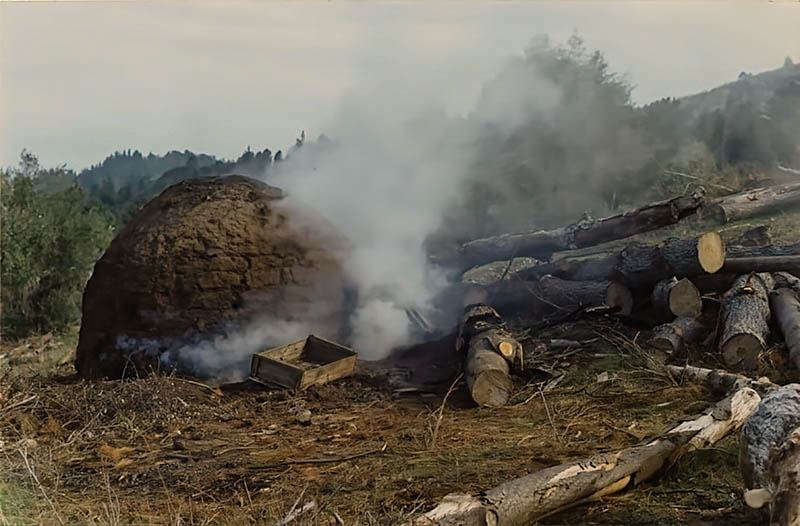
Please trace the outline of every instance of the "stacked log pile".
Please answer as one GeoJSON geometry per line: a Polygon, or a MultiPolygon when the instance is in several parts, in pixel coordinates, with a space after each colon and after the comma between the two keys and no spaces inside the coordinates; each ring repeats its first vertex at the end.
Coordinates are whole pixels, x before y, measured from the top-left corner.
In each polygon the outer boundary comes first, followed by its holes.
{"type": "Polygon", "coordinates": [[[761,354],[772,344],[783,341],[793,364],[800,370],[800,251],[800,244],[773,245],[767,226],[752,228],[728,245],[715,230],[687,239],[671,238],[655,244],[637,242],[590,257],[548,260],[554,253],[599,244],[670,225],[699,211],[725,222],[800,204],[800,183],[747,192],[706,203],[702,191],[599,220],[586,219],[560,229],[498,236],[466,243],[457,250],[431,259],[458,274],[476,265],[524,256],[540,258],[533,266],[508,274],[495,283],[462,285],[469,290],[460,323],[457,347],[463,352],[466,383],[475,403],[495,408],[508,402],[516,368],[523,366],[523,351],[501,316],[525,310],[540,317],[559,311],[565,313],[587,307],[606,307],[605,313],[652,326],[646,345],[661,362],[685,357],[687,347],[716,353],[720,363],[737,372],[666,365],[673,377],[701,383],[728,396],[709,413],[677,425],[660,437],[631,448],[557,466],[512,480],[479,494],[448,495],[436,508],[415,518],[411,524],[528,524],[565,508],[615,492],[648,479],[689,450],[711,444],[744,424],[740,464],[748,492],[746,502],[754,508],[768,504],[773,525],[800,524],[800,384],[779,387],[763,379],[753,380],[739,373],[756,370],[761,354]],[[719,316],[707,313],[709,304],[719,308],[719,316]]]}

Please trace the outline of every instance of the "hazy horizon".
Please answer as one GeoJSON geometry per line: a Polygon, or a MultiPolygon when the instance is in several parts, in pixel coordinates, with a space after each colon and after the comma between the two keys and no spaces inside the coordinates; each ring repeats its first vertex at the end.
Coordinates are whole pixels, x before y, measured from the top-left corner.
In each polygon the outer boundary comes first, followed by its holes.
{"type": "Polygon", "coordinates": [[[634,84],[633,99],[638,104],[696,93],[736,79],[741,71],[755,73],[780,67],[786,55],[800,62],[800,9],[791,4],[583,3],[385,3],[273,3],[201,4],[107,3],[0,3],[0,166],[15,165],[22,147],[36,153],[45,167],[63,164],[78,171],[119,149],[138,149],[143,153],[185,149],[234,159],[249,145],[255,150],[288,148],[302,129],[311,140],[326,132],[342,99],[366,86],[381,92],[397,114],[428,107],[463,116],[472,110],[484,84],[494,77],[508,58],[520,55],[533,36],[547,33],[553,42],[563,43],[575,32],[585,40],[587,48],[603,51],[611,71],[622,73],[634,84]]]}

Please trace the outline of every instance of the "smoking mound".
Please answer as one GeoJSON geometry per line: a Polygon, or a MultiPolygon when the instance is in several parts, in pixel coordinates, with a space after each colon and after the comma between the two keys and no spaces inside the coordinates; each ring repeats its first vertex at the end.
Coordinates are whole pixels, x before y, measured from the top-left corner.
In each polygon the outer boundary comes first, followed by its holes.
{"type": "Polygon", "coordinates": [[[119,233],[96,265],[84,293],[81,330],[75,365],[82,378],[117,377],[179,364],[164,364],[164,355],[176,346],[210,338],[221,331],[265,320],[313,320],[315,332],[336,336],[346,329],[344,303],[347,293],[336,248],[338,236],[325,221],[312,215],[284,209],[282,190],[249,178],[237,176],[189,179],[168,188],[140,210],[119,233]]]}

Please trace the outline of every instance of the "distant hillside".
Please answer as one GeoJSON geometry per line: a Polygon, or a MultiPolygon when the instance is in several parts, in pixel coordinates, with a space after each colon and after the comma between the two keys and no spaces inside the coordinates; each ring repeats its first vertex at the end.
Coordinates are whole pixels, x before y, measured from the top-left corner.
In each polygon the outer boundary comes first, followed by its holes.
{"type": "Polygon", "coordinates": [[[116,191],[128,185],[136,187],[142,184],[142,180],[147,181],[158,177],[168,170],[184,165],[193,157],[197,166],[202,167],[216,163],[216,158],[205,154],[195,154],[187,150],[183,152],[173,151],[161,156],[151,153],[144,157],[138,150],[133,152],[129,150],[121,152],[116,152],[99,163],[81,171],[78,177],[79,184],[86,188],[98,187],[108,180],[116,191]]]}

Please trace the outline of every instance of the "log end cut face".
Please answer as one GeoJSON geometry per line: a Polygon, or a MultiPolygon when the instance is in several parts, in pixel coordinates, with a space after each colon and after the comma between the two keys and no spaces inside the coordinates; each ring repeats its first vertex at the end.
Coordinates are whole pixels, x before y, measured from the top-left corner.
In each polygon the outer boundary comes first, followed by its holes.
{"type": "Polygon", "coordinates": [[[724,264],[726,252],[725,244],[721,236],[716,232],[711,231],[706,233],[699,237],[697,244],[698,259],[702,269],[709,273],[714,273],[720,270],[724,264]]]}
{"type": "Polygon", "coordinates": [[[722,352],[723,358],[727,366],[738,369],[747,370],[755,370],[757,367],[759,355],[764,348],[760,339],[752,334],[742,333],[730,337],[722,347],[722,352]]]}
{"type": "Polygon", "coordinates": [[[685,278],[680,280],[674,285],[670,291],[668,302],[670,311],[679,317],[688,317],[695,318],[699,317],[702,312],[702,298],[696,286],[689,280],[685,278]]]}

